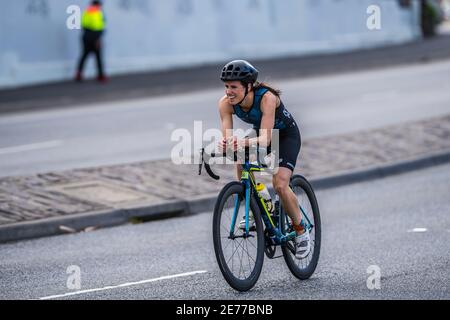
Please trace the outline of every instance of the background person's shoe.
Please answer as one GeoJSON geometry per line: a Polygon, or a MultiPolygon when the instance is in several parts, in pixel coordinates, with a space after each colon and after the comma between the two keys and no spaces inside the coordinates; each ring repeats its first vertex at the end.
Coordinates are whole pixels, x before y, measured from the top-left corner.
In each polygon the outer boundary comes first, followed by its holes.
{"type": "Polygon", "coordinates": [[[83,78],[80,72],[77,72],[75,78],[73,79],[77,82],[82,82],[83,80],[83,78]]]}
{"type": "Polygon", "coordinates": [[[98,76],[97,79],[98,82],[102,83],[106,83],[108,82],[108,78],[105,76],[98,76]]]}

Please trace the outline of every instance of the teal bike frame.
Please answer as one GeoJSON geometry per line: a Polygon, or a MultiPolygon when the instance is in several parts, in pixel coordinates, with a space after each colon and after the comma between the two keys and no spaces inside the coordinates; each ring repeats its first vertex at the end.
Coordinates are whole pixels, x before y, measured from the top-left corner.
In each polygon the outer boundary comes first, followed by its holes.
{"type": "MultiPolygon", "coordinates": [[[[261,212],[261,215],[267,230],[269,233],[273,245],[280,245],[294,239],[296,235],[295,231],[287,233],[282,232],[280,227],[282,215],[278,212],[278,221],[273,221],[272,217],[267,208],[263,199],[256,190],[256,184],[252,172],[260,172],[265,170],[259,165],[254,165],[249,163],[247,158],[244,164],[241,177],[241,181],[244,186],[245,194],[245,231],[244,238],[251,237],[249,230],[249,218],[250,200],[253,195],[256,199],[261,212]]],[[[240,201],[239,197],[236,197],[235,206],[231,224],[229,238],[232,239],[236,238],[234,232],[237,220],[239,215],[240,201]]],[[[300,206],[302,216],[307,219],[302,219],[302,224],[309,232],[313,227],[313,226],[309,219],[307,214],[304,209],[300,206]]],[[[280,205],[280,210],[284,210],[283,209],[280,205]]]]}
{"type": "MultiPolygon", "coordinates": [[[[254,178],[252,172],[260,172],[264,171],[264,166],[260,164],[258,153],[257,159],[258,165],[251,164],[249,160],[249,148],[246,146],[245,153],[245,160],[242,168],[241,182],[244,186],[245,202],[245,232],[243,236],[235,236],[234,231],[238,217],[240,205],[240,197],[236,198],[233,216],[231,222],[229,238],[234,239],[238,237],[253,237],[249,231],[249,213],[251,197],[255,197],[264,223],[271,239],[273,245],[280,245],[294,239],[296,235],[295,230],[288,233],[286,233],[280,230],[282,216],[287,216],[280,213],[283,209],[281,205],[279,206],[278,221],[273,221],[272,217],[267,208],[263,199],[256,190],[256,183],[254,178]]],[[[213,173],[207,161],[204,160],[205,157],[209,158],[218,157],[226,157],[226,154],[206,154],[204,149],[201,149],[201,162],[199,166],[199,174],[201,174],[202,165],[205,164],[205,168],[207,172],[213,179],[218,180],[221,178],[213,173]]],[[[306,211],[299,205],[303,216],[301,223],[306,230],[311,231],[314,227],[310,220],[306,211]]],[[[234,160],[237,161],[237,154],[235,151],[234,156],[234,160]]]]}

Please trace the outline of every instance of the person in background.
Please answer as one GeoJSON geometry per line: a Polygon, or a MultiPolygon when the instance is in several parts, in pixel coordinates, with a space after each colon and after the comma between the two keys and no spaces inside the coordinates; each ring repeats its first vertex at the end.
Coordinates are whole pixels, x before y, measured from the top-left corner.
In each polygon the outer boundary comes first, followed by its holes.
{"type": "Polygon", "coordinates": [[[105,18],[102,9],[102,5],[100,1],[92,1],[91,5],[83,12],[81,23],[83,30],[82,40],[83,46],[83,51],[79,62],[75,80],[79,82],[83,81],[83,70],[86,59],[90,53],[94,53],[96,58],[98,75],[97,76],[97,80],[103,83],[107,81],[104,73],[102,59],[102,47],[101,38],[105,29],[105,18]]]}

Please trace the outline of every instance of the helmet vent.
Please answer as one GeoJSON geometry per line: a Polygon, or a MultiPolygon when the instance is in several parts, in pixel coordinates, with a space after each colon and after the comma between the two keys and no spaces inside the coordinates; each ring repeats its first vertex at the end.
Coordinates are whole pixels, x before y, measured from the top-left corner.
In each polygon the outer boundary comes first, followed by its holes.
{"type": "Polygon", "coordinates": [[[243,81],[249,83],[253,83],[257,80],[259,71],[251,65],[251,64],[244,60],[234,60],[229,63],[222,68],[221,81],[243,81]]]}

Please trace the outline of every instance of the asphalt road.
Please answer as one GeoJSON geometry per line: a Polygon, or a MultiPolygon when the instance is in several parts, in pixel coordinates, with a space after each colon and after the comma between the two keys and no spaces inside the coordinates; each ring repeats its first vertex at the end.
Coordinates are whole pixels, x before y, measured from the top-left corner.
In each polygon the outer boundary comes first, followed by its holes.
{"type": "MultiPolygon", "coordinates": [[[[317,196],[321,209],[323,236],[321,257],[315,274],[308,281],[299,281],[291,275],[282,258],[273,260],[265,259],[263,271],[257,285],[248,293],[236,293],[224,280],[217,266],[212,245],[211,212],[185,217],[117,227],[76,234],[64,235],[0,245],[0,299],[252,299],[450,299],[450,163],[420,171],[318,192],[317,196]],[[380,289],[369,290],[367,286],[368,268],[374,265],[378,267],[381,275],[380,289]],[[80,289],[66,286],[72,275],[66,272],[71,265],[80,270],[80,289]]],[[[69,281],[69,285],[77,284],[69,281]]]]}
{"type": "MultiPolygon", "coordinates": [[[[224,90],[219,89],[200,92],[138,100],[113,102],[68,109],[6,115],[0,116],[0,176],[17,175],[157,159],[167,159],[178,141],[171,141],[171,136],[175,129],[186,128],[194,140],[194,121],[202,121],[202,132],[210,128],[220,128],[217,103],[224,90]]],[[[447,114],[450,110],[450,61],[429,64],[408,66],[280,82],[273,83],[284,91],[283,100],[300,125],[303,139],[356,131],[447,114]]],[[[242,121],[236,120],[235,127],[248,128],[242,121]]],[[[266,74],[261,79],[270,81],[266,74]]]]}

